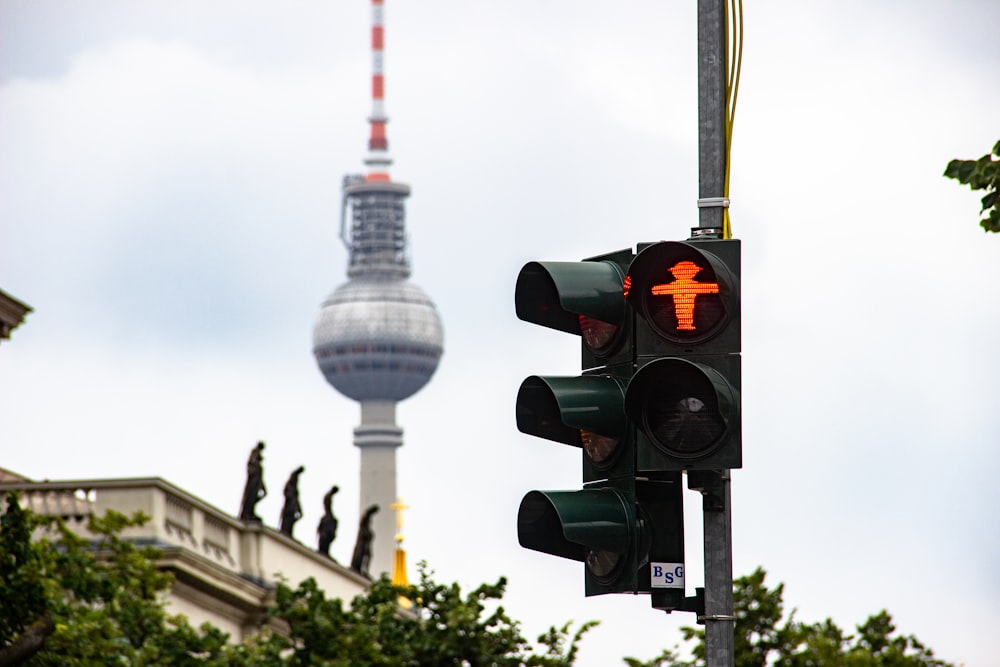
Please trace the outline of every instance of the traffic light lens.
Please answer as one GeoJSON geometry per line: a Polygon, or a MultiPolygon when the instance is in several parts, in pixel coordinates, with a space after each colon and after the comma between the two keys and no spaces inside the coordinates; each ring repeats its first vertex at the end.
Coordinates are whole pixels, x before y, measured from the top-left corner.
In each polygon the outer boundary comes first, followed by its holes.
{"type": "Polygon", "coordinates": [[[738,397],[733,388],[719,371],[712,367],[678,358],[666,358],[654,361],[642,367],[633,378],[626,394],[625,409],[630,418],[637,422],[652,444],[670,457],[693,462],[711,455],[727,442],[731,429],[739,423],[738,397]]]}
{"type": "Polygon", "coordinates": [[[679,344],[694,344],[706,341],[725,329],[730,317],[730,309],[737,313],[737,305],[731,303],[734,293],[738,294],[738,286],[728,267],[712,254],[683,243],[661,242],[642,251],[630,267],[624,282],[625,296],[659,336],[679,344]]]}
{"type": "Polygon", "coordinates": [[[653,296],[661,296],[668,295],[672,297],[677,331],[696,331],[695,316],[696,297],[719,293],[719,285],[715,282],[698,282],[694,278],[702,271],[702,267],[690,261],[680,261],[668,270],[675,280],[671,282],[652,285],[651,292],[653,296]]]}
{"type": "Polygon", "coordinates": [[[680,454],[695,455],[705,453],[725,431],[725,426],[716,410],[709,408],[704,401],[697,397],[685,397],[675,400],[671,397],[665,397],[665,401],[658,399],[650,402],[647,413],[647,422],[650,426],[651,436],[657,441],[665,445],[672,451],[680,454]]]}
{"type": "Polygon", "coordinates": [[[669,338],[698,338],[711,333],[721,324],[725,322],[726,314],[719,296],[720,286],[706,269],[692,261],[684,260],[671,265],[665,272],[667,279],[662,282],[654,281],[644,299],[651,324],[669,338]]]}
{"type": "Polygon", "coordinates": [[[602,466],[613,460],[618,452],[620,442],[618,438],[614,438],[602,435],[581,429],[580,434],[583,448],[586,455],[595,465],[602,466]]]}
{"type": "Polygon", "coordinates": [[[590,550],[586,552],[585,562],[586,566],[593,575],[600,580],[608,580],[613,578],[617,573],[618,567],[622,560],[622,555],[610,551],[600,550],[590,550]]]}
{"type": "Polygon", "coordinates": [[[580,330],[583,341],[590,350],[596,353],[600,353],[611,347],[620,328],[616,325],[583,315],[579,315],[580,330]]]}

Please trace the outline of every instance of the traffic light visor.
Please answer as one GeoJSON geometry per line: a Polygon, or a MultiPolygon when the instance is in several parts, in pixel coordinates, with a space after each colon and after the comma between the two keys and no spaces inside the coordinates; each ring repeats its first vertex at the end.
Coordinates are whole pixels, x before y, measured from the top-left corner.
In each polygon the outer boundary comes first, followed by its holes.
{"type": "Polygon", "coordinates": [[[635,512],[619,491],[611,488],[601,488],[576,491],[531,491],[522,498],[517,517],[518,542],[523,547],[569,559],[585,562],[593,574],[601,578],[614,576],[616,567],[627,555],[636,530],[635,512]]]}
{"type": "Polygon", "coordinates": [[[516,417],[518,429],[524,433],[583,448],[587,456],[594,464],[601,466],[613,461],[618,453],[626,431],[626,422],[624,410],[624,390],[620,381],[610,376],[600,375],[586,375],[578,377],[549,377],[531,376],[522,382],[516,401],[516,417]]]}
{"type": "Polygon", "coordinates": [[[651,245],[640,252],[630,266],[622,288],[626,299],[660,336],[677,343],[697,343],[710,339],[723,329],[736,308],[734,301],[738,294],[737,280],[722,261],[711,253],[682,242],[667,241],[651,245]]]}
{"type": "Polygon", "coordinates": [[[601,261],[578,262],[530,262],[520,270],[515,289],[515,307],[517,316],[522,320],[581,336],[584,342],[594,353],[601,354],[614,346],[624,320],[625,304],[622,292],[623,277],[620,269],[614,263],[601,261]]]}

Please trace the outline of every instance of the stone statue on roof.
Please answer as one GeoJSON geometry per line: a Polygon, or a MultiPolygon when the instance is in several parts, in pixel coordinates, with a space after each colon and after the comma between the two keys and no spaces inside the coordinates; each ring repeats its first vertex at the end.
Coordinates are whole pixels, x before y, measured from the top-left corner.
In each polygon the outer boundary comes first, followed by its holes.
{"type": "Polygon", "coordinates": [[[372,553],[371,546],[374,537],[374,533],[371,527],[371,520],[374,514],[380,510],[378,504],[371,506],[366,510],[359,523],[358,533],[351,564],[351,569],[361,574],[370,578],[369,567],[372,553]]]}
{"type": "Polygon", "coordinates": [[[304,472],[304,466],[300,466],[292,472],[285,485],[284,490],[284,503],[281,513],[279,527],[280,532],[292,538],[293,525],[302,517],[302,510],[299,498],[298,479],[302,472],[304,472]]]}
{"type": "Polygon", "coordinates": [[[333,497],[339,490],[339,486],[333,486],[323,497],[324,514],[319,523],[317,530],[319,540],[317,552],[330,557],[329,551],[330,547],[336,536],[338,521],[332,511],[332,503],[333,497]]]}
{"type": "Polygon", "coordinates": [[[261,518],[255,514],[255,506],[267,493],[263,480],[262,459],[262,454],[265,444],[261,440],[252,451],[247,462],[247,475],[239,517],[242,521],[262,523],[261,518]]]}

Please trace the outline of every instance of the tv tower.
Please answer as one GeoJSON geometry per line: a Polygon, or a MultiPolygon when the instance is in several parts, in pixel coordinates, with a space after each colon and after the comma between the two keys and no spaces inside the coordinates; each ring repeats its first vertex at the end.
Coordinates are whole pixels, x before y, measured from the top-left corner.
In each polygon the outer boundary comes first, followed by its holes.
{"type": "Polygon", "coordinates": [[[336,390],[361,404],[361,423],[354,431],[354,445],[361,449],[360,512],[375,504],[381,508],[372,521],[374,534],[370,571],[373,577],[392,572],[395,528],[392,505],[398,501],[396,486],[396,449],[403,444],[403,431],[396,423],[396,403],[419,391],[434,374],[443,350],[443,328],[434,304],[421,288],[407,280],[410,274],[406,243],[404,202],[411,188],[390,178],[384,95],[383,51],[384,41],[384,0],[372,0],[372,108],[365,175],[348,175],[343,180],[340,235],[349,252],[348,282],[335,289],[323,303],[313,331],[313,352],[324,377],[336,390]]]}

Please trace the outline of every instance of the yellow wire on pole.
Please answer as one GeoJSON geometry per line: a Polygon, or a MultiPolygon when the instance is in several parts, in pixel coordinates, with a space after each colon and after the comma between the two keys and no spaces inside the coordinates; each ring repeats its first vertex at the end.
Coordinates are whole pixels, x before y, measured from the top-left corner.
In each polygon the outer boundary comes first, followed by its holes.
{"type": "MultiPolygon", "coordinates": [[[[725,116],[726,122],[726,153],[723,196],[729,198],[732,136],[742,63],[743,35],[743,7],[742,0],[730,0],[726,26],[726,37],[729,49],[729,67],[727,79],[726,112],[725,116]]],[[[732,238],[731,223],[729,209],[725,207],[723,218],[723,238],[732,238]]]]}

